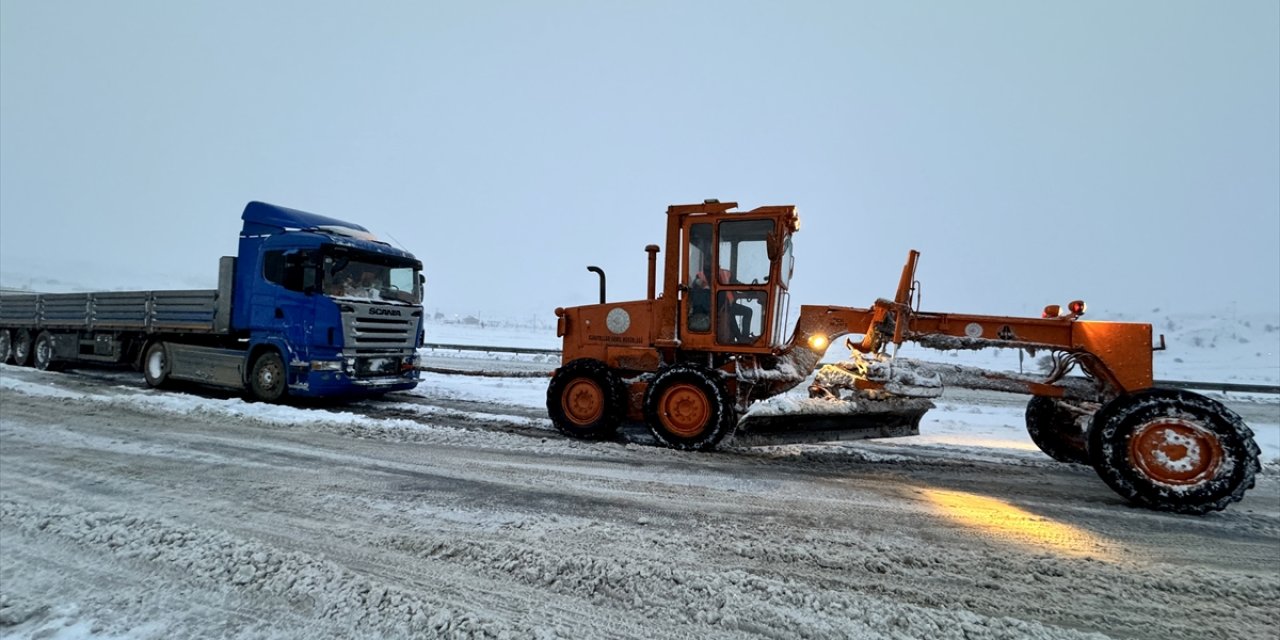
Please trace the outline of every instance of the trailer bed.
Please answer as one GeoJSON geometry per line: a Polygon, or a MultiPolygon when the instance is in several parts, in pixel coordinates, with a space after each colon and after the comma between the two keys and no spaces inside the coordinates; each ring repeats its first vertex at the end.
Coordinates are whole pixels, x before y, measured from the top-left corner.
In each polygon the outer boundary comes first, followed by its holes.
{"type": "Polygon", "coordinates": [[[0,294],[0,325],[17,328],[89,331],[128,331],[184,333],[221,333],[227,330],[227,315],[220,312],[220,302],[229,307],[229,300],[224,302],[216,289],[201,290],[182,290],[53,294],[0,294]]]}

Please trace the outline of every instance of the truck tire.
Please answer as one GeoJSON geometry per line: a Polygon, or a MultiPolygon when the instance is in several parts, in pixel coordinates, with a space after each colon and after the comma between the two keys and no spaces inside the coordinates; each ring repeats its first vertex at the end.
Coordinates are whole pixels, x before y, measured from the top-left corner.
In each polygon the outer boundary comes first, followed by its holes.
{"type": "Polygon", "coordinates": [[[32,348],[31,365],[35,368],[43,371],[52,370],[57,370],[58,367],[55,361],[55,347],[53,335],[48,331],[42,331],[37,337],[32,348]]]}
{"type": "Polygon", "coordinates": [[[262,353],[255,359],[251,369],[249,384],[251,394],[253,399],[264,402],[273,403],[281,401],[287,394],[287,372],[283,360],[277,351],[271,350],[262,353]]]}
{"type": "Polygon", "coordinates": [[[603,362],[588,358],[574,360],[556,370],[548,387],[546,402],[549,416],[557,430],[571,437],[586,439],[606,439],[614,437],[621,422],[626,413],[626,392],[618,376],[603,362]]]}
{"type": "Polygon", "coordinates": [[[0,329],[0,364],[8,364],[12,355],[12,349],[11,332],[7,329],[0,329]]]}
{"type": "Polygon", "coordinates": [[[677,364],[662,370],[646,390],[644,402],[645,420],[651,432],[658,441],[671,448],[686,450],[712,450],[736,428],[737,417],[733,403],[719,376],[709,370],[693,365],[677,364]]]}
{"type": "Polygon", "coordinates": [[[12,342],[12,356],[14,364],[20,366],[26,366],[30,360],[32,349],[32,339],[29,331],[23,329],[19,329],[14,332],[12,342]]]}
{"type": "Polygon", "coordinates": [[[1088,444],[1085,431],[1077,421],[1078,414],[1065,407],[1061,401],[1045,396],[1034,396],[1028,403],[1025,416],[1028,434],[1040,450],[1053,459],[1065,463],[1089,464],[1088,444]]]}
{"type": "Polygon", "coordinates": [[[162,341],[155,341],[148,345],[143,356],[141,367],[147,385],[152,388],[162,388],[168,386],[171,367],[169,351],[166,344],[162,341]]]}
{"type": "Polygon", "coordinates": [[[1095,414],[1089,433],[1089,450],[1096,472],[1117,493],[1134,503],[1153,509],[1188,514],[1199,514],[1220,510],[1241,499],[1246,491],[1254,486],[1259,468],[1259,449],[1250,430],[1238,415],[1216,401],[1188,391],[1161,389],[1151,389],[1114,399],[1095,414]]]}

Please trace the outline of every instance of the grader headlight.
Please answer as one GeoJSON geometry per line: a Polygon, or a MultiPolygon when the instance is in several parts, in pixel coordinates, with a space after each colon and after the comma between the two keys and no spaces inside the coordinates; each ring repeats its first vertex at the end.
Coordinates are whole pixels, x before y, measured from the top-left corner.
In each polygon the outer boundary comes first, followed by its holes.
{"type": "Polygon", "coordinates": [[[815,351],[820,351],[825,350],[829,343],[828,338],[824,335],[818,334],[810,337],[809,336],[808,343],[811,349],[815,351]]]}

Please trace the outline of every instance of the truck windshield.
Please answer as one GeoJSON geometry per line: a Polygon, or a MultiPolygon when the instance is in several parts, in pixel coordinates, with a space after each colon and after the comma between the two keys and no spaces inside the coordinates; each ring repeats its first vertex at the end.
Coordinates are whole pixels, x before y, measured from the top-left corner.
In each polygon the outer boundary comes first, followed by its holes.
{"type": "Polygon", "coordinates": [[[404,260],[389,260],[387,256],[365,255],[352,252],[326,253],[322,259],[322,287],[326,295],[337,298],[416,304],[421,302],[421,294],[418,263],[404,260]]]}

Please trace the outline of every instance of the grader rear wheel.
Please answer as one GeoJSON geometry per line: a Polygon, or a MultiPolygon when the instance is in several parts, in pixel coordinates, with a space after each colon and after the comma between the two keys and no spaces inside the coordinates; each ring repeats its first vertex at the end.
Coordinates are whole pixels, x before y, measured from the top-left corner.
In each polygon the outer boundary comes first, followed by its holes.
{"type": "Polygon", "coordinates": [[[644,412],[647,425],[657,440],[668,447],[687,450],[711,450],[735,430],[737,419],[736,411],[726,390],[715,374],[703,368],[687,365],[674,365],[661,372],[647,388],[644,403],[644,412]]]}
{"type": "Polygon", "coordinates": [[[614,436],[626,412],[625,391],[617,375],[604,363],[597,360],[584,358],[572,361],[556,371],[547,390],[547,407],[554,426],[561,432],[572,437],[587,439],[606,439],[614,436]]]}
{"type": "Polygon", "coordinates": [[[1043,396],[1034,396],[1028,403],[1025,416],[1027,430],[1032,440],[1042,452],[1059,462],[1085,464],[1089,463],[1088,443],[1085,431],[1078,422],[1078,414],[1058,400],[1043,396]]]}
{"type": "Polygon", "coordinates": [[[1240,501],[1247,490],[1253,487],[1259,468],[1259,450],[1251,431],[1235,413],[1216,401],[1187,391],[1153,389],[1117,398],[1103,407],[1094,417],[1089,436],[1089,450],[1097,473],[1115,491],[1132,502],[1154,509],[1190,514],[1199,514],[1223,509],[1232,502],[1240,501]]]}

